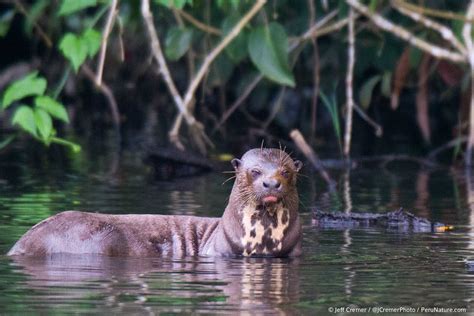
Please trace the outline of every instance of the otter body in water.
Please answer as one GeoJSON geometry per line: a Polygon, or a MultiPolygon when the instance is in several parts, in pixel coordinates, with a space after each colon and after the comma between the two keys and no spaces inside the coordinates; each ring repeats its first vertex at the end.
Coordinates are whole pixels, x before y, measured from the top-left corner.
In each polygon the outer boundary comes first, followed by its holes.
{"type": "Polygon", "coordinates": [[[289,155],[279,149],[251,149],[240,159],[231,160],[237,176],[226,208],[222,218],[211,218],[188,216],[148,215],[112,215],[73,211],[62,212],[37,224],[21,237],[7,255],[43,256],[56,253],[91,254],[99,254],[115,256],[151,256],[168,255],[175,256],[198,255],[221,256],[298,256],[301,252],[301,227],[298,214],[298,196],[296,188],[297,173],[301,167],[301,162],[292,160],[289,155]]]}

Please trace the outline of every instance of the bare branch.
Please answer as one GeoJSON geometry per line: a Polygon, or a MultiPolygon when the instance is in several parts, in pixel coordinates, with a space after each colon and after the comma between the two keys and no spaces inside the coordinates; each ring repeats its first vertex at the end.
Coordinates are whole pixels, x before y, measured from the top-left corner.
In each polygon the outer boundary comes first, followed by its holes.
{"type": "Polygon", "coordinates": [[[414,46],[422,50],[435,57],[442,59],[446,59],[456,63],[465,63],[466,61],[463,55],[430,43],[418,37],[406,29],[393,23],[382,16],[372,11],[366,6],[362,4],[357,0],[346,0],[347,3],[355,9],[367,17],[380,28],[397,36],[405,40],[414,46]]]}
{"type": "Polygon", "coordinates": [[[118,0],[112,0],[112,2],[109,9],[109,13],[107,19],[103,32],[102,37],[101,49],[100,53],[95,82],[97,86],[101,86],[102,82],[103,70],[104,66],[108,40],[112,27],[114,21],[117,13],[118,0]]]}
{"type": "Polygon", "coordinates": [[[441,37],[447,41],[462,54],[465,56],[467,55],[466,49],[463,45],[457,38],[454,34],[451,29],[435,21],[428,18],[417,12],[408,10],[402,5],[403,1],[399,0],[392,0],[392,6],[401,13],[405,15],[418,22],[426,27],[434,30],[438,32],[441,36],[441,37]]]}
{"type": "Polygon", "coordinates": [[[354,14],[354,10],[352,7],[349,12],[348,37],[348,61],[346,79],[346,114],[345,123],[344,150],[344,155],[348,158],[350,154],[351,139],[352,133],[352,127],[353,107],[354,103],[353,96],[353,74],[355,59],[355,47],[354,14]]]}
{"type": "MultiPolygon", "coordinates": [[[[465,156],[465,163],[466,167],[470,167],[472,164],[472,148],[474,144],[474,47],[472,39],[472,26],[471,22],[465,22],[462,32],[463,37],[468,53],[468,60],[470,65],[471,89],[470,112],[469,135],[465,156]]],[[[466,20],[469,21],[474,18],[474,0],[471,0],[468,9],[466,13],[466,20]]]]}
{"type": "Polygon", "coordinates": [[[209,25],[206,24],[198,20],[191,15],[184,11],[180,10],[172,10],[176,12],[181,16],[187,21],[192,24],[197,28],[207,33],[219,36],[223,35],[222,34],[222,32],[218,29],[209,25]]]}

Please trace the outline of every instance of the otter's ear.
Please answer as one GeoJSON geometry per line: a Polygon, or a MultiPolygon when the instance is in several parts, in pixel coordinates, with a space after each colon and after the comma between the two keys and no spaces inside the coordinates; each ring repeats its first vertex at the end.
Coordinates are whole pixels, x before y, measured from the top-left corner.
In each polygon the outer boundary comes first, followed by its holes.
{"type": "Polygon", "coordinates": [[[295,171],[297,172],[303,167],[303,163],[301,161],[297,160],[294,161],[295,171]]]}
{"type": "Polygon", "coordinates": [[[241,165],[241,160],[236,158],[231,160],[231,164],[232,164],[235,170],[238,170],[241,165]]]}

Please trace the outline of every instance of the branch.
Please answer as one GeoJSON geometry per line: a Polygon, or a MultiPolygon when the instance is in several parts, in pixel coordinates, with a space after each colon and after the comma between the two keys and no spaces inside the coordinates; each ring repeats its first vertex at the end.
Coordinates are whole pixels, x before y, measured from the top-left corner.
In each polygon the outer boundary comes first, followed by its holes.
{"type": "Polygon", "coordinates": [[[406,9],[403,5],[403,0],[392,0],[392,5],[396,10],[428,28],[432,29],[436,31],[440,34],[442,38],[449,42],[452,46],[465,56],[467,56],[467,52],[465,47],[463,45],[457,38],[454,34],[451,29],[435,21],[428,18],[417,12],[406,9]]]}
{"type": "MultiPolygon", "coordinates": [[[[38,33],[43,40],[46,46],[49,48],[53,47],[52,41],[51,40],[47,34],[43,31],[42,27],[38,24],[36,20],[33,19],[34,23],[33,24],[38,33]]],[[[14,2],[16,7],[20,13],[22,13],[25,17],[29,18],[29,14],[26,9],[23,5],[19,0],[15,0],[14,2]]]]}
{"type": "Polygon", "coordinates": [[[193,115],[189,114],[183,101],[183,100],[176,87],[171,76],[163,54],[153,22],[153,17],[150,11],[149,0],[142,0],[141,9],[142,15],[144,19],[149,38],[150,38],[151,46],[152,53],[158,64],[160,72],[174,100],[175,104],[180,112],[184,117],[188,125],[192,125],[196,123],[196,120],[193,115]]]}
{"type": "Polygon", "coordinates": [[[113,22],[117,13],[117,8],[118,0],[112,0],[110,7],[109,12],[105,26],[103,31],[102,38],[101,48],[98,65],[97,69],[97,73],[95,78],[95,82],[97,86],[101,86],[102,82],[103,70],[105,61],[105,57],[107,48],[108,38],[110,34],[112,28],[113,22]]]}
{"type": "Polygon", "coordinates": [[[353,74],[355,59],[355,47],[354,14],[354,9],[350,8],[349,14],[348,35],[348,61],[346,79],[346,114],[344,144],[344,155],[348,158],[350,154],[351,139],[352,133],[352,127],[353,107],[354,103],[353,96],[353,74]]]}
{"type": "Polygon", "coordinates": [[[406,29],[391,22],[380,15],[372,11],[366,6],[362,4],[357,0],[345,0],[349,5],[367,17],[380,28],[395,35],[405,40],[412,45],[429,54],[437,58],[449,60],[456,63],[465,63],[466,61],[463,55],[430,43],[416,36],[406,29]]]}
{"type": "MultiPolygon", "coordinates": [[[[467,49],[468,55],[468,59],[470,66],[470,81],[471,85],[470,108],[469,136],[465,156],[465,163],[466,167],[470,167],[472,164],[472,148],[474,144],[474,47],[472,39],[472,26],[471,22],[466,22],[463,27],[462,33],[465,44],[467,49]]],[[[466,20],[469,21],[474,18],[474,0],[471,0],[468,9],[466,13],[466,20]]]]}
{"type": "Polygon", "coordinates": [[[92,81],[97,88],[106,98],[108,102],[109,108],[111,112],[114,125],[117,129],[120,125],[120,116],[116,100],[110,88],[103,82],[99,85],[97,85],[95,79],[96,77],[91,69],[86,64],[82,64],[81,70],[88,79],[92,81]]]}
{"type": "Polygon", "coordinates": [[[173,11],[177,12],[180,15],[187,21],[194,25],[197,28],[207,33],[219,36],[223,35],[222,34],[221,30],[218,29],[204,23],[198,20],[191,15],[184,11],[174,9],[173,11]]]}
{"type": "Polygon", "coordinates": [[[466,17],[460,14],[448,11],[443,11],[424,7],[415,5],[411,3],[408,3],[404,1],[399,1],[399,5],[410,11],[416,12],[422,14],[436,17],[445,19],[458,20],[465,22],[469,22],[467,21],[474,22],[471,20],[467,20],[466,17]]]}
{"type": "Polygon", "coordinates": [[[383,128],[372,119],[362,110],[358,104],[354,103],[353,104],[354,110],[358,113],[360,117],[375,129],[375,134],[377,137],[381,137],[383,134],[383,128]]]}
{"type": "Polygon", "coordinates": [[[198,72],[189,86],[184,98],[184,102],[187,107],[190,103],[190,102],[194,95],[194,93],[202,79],[205,75],[207,71],[211,64],[214,60],[220,53],[234,38],[238,36],[242,29],[265,4],[267,0],[258,0],[254,5],[247,13],[232,29],[214,49],[207,55],[202,64],[198,72]]]}

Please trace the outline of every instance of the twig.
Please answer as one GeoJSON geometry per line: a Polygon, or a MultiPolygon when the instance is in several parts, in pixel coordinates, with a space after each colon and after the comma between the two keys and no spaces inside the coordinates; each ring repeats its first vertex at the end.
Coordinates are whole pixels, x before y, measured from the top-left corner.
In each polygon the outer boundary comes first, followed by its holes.
{"type": "MultiPolygon", "coordinates": [[[[465,163],[466,167],[471,167],[472,163],[472,148],[474,144],[474,47],[472,39],[472,26],[471,22],[465,22],[462,32],[463,37],[468,54],[468,59],[470,67],[471,90],[470,103],[470,113],[469,136],[465,156],[465,163]]],[[[468,9],[466,13],[466,20],[469,21],[474,18],[474,0],[471,0],[468,9]]]]}
{"type": "MultiPolygon", "coordinates": [[[[48,35],[44,32],[41,26],[35,21],[34,21],[33,25],[44,42],[48,48],[51,48],[53,45],[51,40],[48,35]]],[[[29,14],[26,9],[23,5],[19,0],[15,0],[14,2],[16,7],[20,13],[22,13],[25,17],[29,18],[29,14]]]]}
{"type": "MultiPolygon", "coordinates": [[[[200,83],[207,72],[211,64],[228,44],[236,37],[238,36],[242,29],[256,14],[265,4],[267,0],[257,0],[253,6],[221,41],[206,57],[203,62],[200,68],[195,76],[189,86],[184,97],[184,106],[188,109],[192,103],[192,101],[195,92],[200,83]]],[[[177,129],[179,129],[179,124],[177,129]]]]}
{"type": "MultiPolygon", "coordinates": [[[[314,139],[316,131],[316,119],[317,111],[318,99],[320,84],[320,76],[319,53],[318,44],[316,38],[311,38],[311,42],[313,50],[313,60],[314,64],[313,73],[313,88],[311,102],[311,129],[310,140],[314,139]]],[[[316,13],[316,9],[313,0],[307,0],[308,5],[310,13],[309,26],[313,25],[315,20],[316,13]]]]}
{"type": "Polygon", "coordinates": [[[286,93],[286,88],[284,85],[280,90],[276,99],[274,103],[273,104],[271,112],[263,124],[262,127],[263,130],[266,130],[270,124],[274,119],[278,113],[281,108],[282,103],[285,95],[286,93]]]}
{"type": "Polygon", "coordinates": [[[409,10],[402,5],[404,1],[398,0],[392,0],[392,6],[401,13],[407,16],[423,25],[428,28],[432,29],[436,31],[447,41],[455,48],[466,57],[467,54],[466,48],[463,45],[457,38],[454,34],[451,29],[435,21],[428,18],[417,12],[409,10]]]}
{"type": "Polygon", "coordinates": [[[175,85],[171,76],[159,42],[157,34],[153,22],[153,17],[150,11],[149,0],[142,0],[141,6],[141,10],[146,26],[147,31],[150,38],[152,54],[158,63],[160,72],[174,100],[175,104],[180,112],[185,118],[186,122],[189,126],[194,125],[197,121],[192,114],[188,113],[188,112],[182,98],[175,85]]]}
{"type": "Polygon", "coordinates": [[[452,147],[454,147],[459,145],[463,143],[468,141],[468,137],[458,137],[436,148],[428,153],[427,157],[431,160],[435,160],[437,155],[443,151],[444,151],[452,147]]]}
{"type": "Polygon", "coordinates": [[[105,57],[107,48],[108,38],[110,34],[112,28],[113,22],[117,13],[117,8],[118,0],[112,0],[110,7],[109,12],[106,23],[103,30],[101,47],[97,69],[96,77],[95,82],[97,86],[101,86],[102,82],[103,70],[105,61],[105,57]]]}
{"type": "Polygon", "coordinates": [[[207,33],[219,36],[223,35],[222,34],[222,32],[218,29],[204,23],[198,20],[191,15],[184,11],[180,10],[172,10],[175,11],[187,21],[194,25],[197,28],[207,33]]]}
{"type": "Polygon", "coordinates": [[[383,128],[369,117],[360,107],[359,105],[354,102],[353,104],[354,110],[358,113],[360,117],[375,129],[375,134],[377,137],[381,137],[383,134],[383,128]]]}
{"type": "Polygon", "coordinates": [[[263,78],[263,74],[258,74],[246,88],[244,91],[234,103],[228,108],[214,128],[212,133],[215,133],[230,116],[243,102],[250,94],[258,84],[263,78]]]}
{"type": "Polygon", "coordinates": [[[352,131],[353,103],[354,105],[353,94],[353,74],[355,59],[355,47],[354,16],[354,9],[350,8],[349,14],[348,35],[348,61],[346,79],[346,115],[345,124],[344,149],[343,151],[346,158],[350,157],[350,151],[352,131]]]}
{"type": "Polygon", "coordinates": [[[406,29],[391,22],[380,15],[372,11],[366,6],[362,4],[357,0],[345,0],[349,5],[367,17],[380,28],[397,36],[407,41],[412,45],[433,56],[442,59],[446,59],[456,63],[462,63],[467,62],[462,54],[449,50],[428,42],[418,37],[406,29]]]}
{"type": "Polygon", "coordinates": [[[330,188],[334,188],[336,186],[336,182],[332,179],[321,163],[321,162],[317,155],[308,144],[299,130],[295,129],[290,132],[290,136],[295,144],[298,148],[305,156],[311,163],[315,169],[319,172],[322,177],[326,182],[330,188]]]}
{"type": "MultiPolygon", "coordinates": [[[[399,1],[399,5],[410,11],[415,12],[422,14],[436,17],[446,19],[458,20],[466,22],[470,21],[468,20],[467,20],[465,16],[453,12],[447,11],[442,11],[434,9],[418,6],[414,4],[405,2],[406,1],[399,1]]],[[[473,22],[472,20],[469,22],[473,22]]]]}
{"type": "Polygon", "coordinates": [[[96,77],[92,70],[86,64],[82,64],[81,70],[87,78],[91,80],[94,84],[97,89],[105,96],[108,102],[109,108],[112,115],[112,119],[115,127],[118,128],[120,125],[120,116],[116,100],[111,90],[108,85],[103,82],[99,85],[97,85],[95,79],[96,77]]]}
{"type": "MultiPolygon", "coordinates": [[[[289,52],[293,52],[297,47],[306,41],[315,38],[325,35],[340,29],[348,23],[348,19],[345,19],[323,28],[322,26],[326,23],[333,17],[337,14],[337,11],[333,11],[319,21],[315,23],[315,25],[307,31],[301,36],[297,38],[294,42],[290,44],[289,52]],[[318,29],[319,26],[322,29],[318,29]]],[[[256,76],[252,82],[247,86],[243,93],[229,108],[224,114],[219,122],[213,130],[213,133],[220,128],[235,111],[246,99],[250,94],[256,87],[261,80],[263,79],[263,75],[259,74],[261,75],[256,76]]]]}

